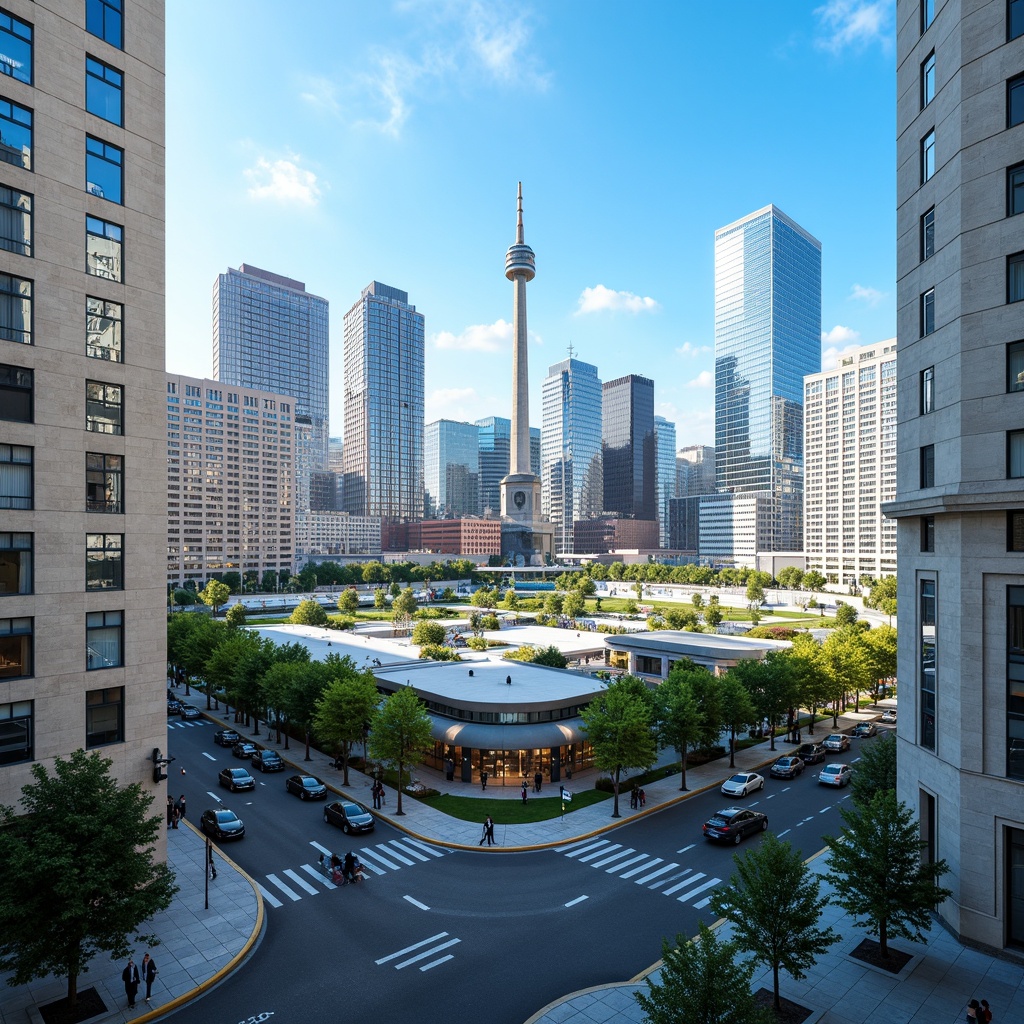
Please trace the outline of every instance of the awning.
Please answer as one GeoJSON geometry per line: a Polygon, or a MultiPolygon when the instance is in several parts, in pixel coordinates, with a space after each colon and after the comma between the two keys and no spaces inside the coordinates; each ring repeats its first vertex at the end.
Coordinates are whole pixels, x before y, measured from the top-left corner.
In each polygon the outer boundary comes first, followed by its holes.
{"type": "Polygon", "coordinates": [[[584,741],[585,737],[579,717],[561,721],[512,725],[454,721],[431,714],[433,739],[447,744],[489,750],[515,750],[558,747],[584,741]]]}

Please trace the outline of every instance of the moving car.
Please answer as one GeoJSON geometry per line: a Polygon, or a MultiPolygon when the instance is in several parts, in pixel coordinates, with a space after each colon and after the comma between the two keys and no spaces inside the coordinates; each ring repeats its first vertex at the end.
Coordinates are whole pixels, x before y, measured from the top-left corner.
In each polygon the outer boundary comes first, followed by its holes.
{"type": "Polygon", "coordinates": [[[341,828],[346,834],[368,832],[374,829],[375,820],[372,814],[362,805],[349,801],[335,801],[326,805],[324,809],[324,821],[341,828]]]}
{"type": "Polygon", "coordinates": [[[771,777],[776,778],[794,778],[800,775],[804,768],[804,763],[799,757],[792,755],[788,755],[778,759],[771,767],[770,772],[771,777]]]}
{"type": "Polygon", "coordinates": [[[850,748],[850,740],[848,736],[840,733],[833,733],[826,737],[822,744],[826,750],[844,752],[850,748]]]}
{"type": "Polygon", "coordinates": [[[204,810],[200,820],[200,829],[204,834],[220,840],[243,838],[245,832],[244,824],[233,812],[226,808],[204,810]]]}
{"type": "Polygon", "coordinates": [[[238,740],[232,747],[232,755],[238,758],[248,759],[257,751],[257,747],[251,742],[243,740],[238,740]]]}
{"type": "Polygon", "coordinates": [[[280,771],[284,770],[284,762],[279,753],[275,751],[266,749],[259,749],[251,757],[251,766],[255,769],[257,768],[263,772],[280,771]]]}
{"type": "Polygon", "coordinates": [[[745,796],[750,792],[764,789],[765,779],[757,773],[738,773],[725,781],[721,787],[721,792],[726,795],[737,796],[745,796]]]}
{"type": "Polygon", "coordinates": [[[880,717],[881,722],[889,724],[895,724],[897,720],[897,713],[896,709],[887,709],[880,717]]]}
{"type": "Polygon", "coordinates": [[[229,747],[242,739],[235,729],[225,728],[215,731],[213,738],[214,743],[221,746],[229,747]]]}
{"type": "Polygon", "coordinates": [[[321,780],[313,776],[300,774],[289,777],[286,781],[286,791],[299,796],[301,800],[326,798],[327,788],[321,780]]]}
{"type": "Polygon", "coordinates": [[[181,705],[178,700],[169,698],[167,701],[167,713],[169,717],[173,715],[180,714],[181,710],[181,705]]]}
{"type": "Polygon", "coordinates": [[[703,826],[703,836],[710,840],[732,843],[738,845],[747,834],[768,829],[768,818],[766,814],[755,810],[733,807],[717,811],[703,826]]]}
{"type": "Polygon", "coordinates": [[[801,744],[796,754],[803,760],[805,764],[815,764],[824,761],[826,757],[826,752],[822,745],[814,742],[801,744]]]}
{"type": "Polygon", "coordinates": [[[189,704],[180,704],[180,708],[179,713],[182,718],[187,719],[192,719],[201,717],[201,711],[193,705],[189,704]]]}
{"type": "Polygon", "coordinates": [[[838,763],[831,763],[826,765],[820,772],[818,778],[819,783],[835,786],[841,788],[849,783],[852,776],[852,769],[849,765],[838,763]]]}
{"type": "Polygon", "coordinates": [[[255,780],[246,769],[227,767],[219,772],[218,780],[220,785],[225,786],[233,792],[241,790],[255,789],[255,780]]]}
{"type": "Polygon", "coordinates": [[[861,722],[854,728],[854,737],[865,738],[872,737],[877,734],[877,726],[872,722],[861,722]]]}

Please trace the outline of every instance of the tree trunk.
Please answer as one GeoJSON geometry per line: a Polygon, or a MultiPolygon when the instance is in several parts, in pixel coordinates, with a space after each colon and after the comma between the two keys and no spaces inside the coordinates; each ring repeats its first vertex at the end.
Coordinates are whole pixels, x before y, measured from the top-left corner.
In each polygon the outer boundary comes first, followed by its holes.
{"type": "Polygon", "coordinates": [[[775,741],[775,724],[774,720],[769,720],[770,742],[770,750],[774,752],[776,750],[775,741]]]}
{"type": "Polygon", "coordinates": [[[343,785],[347,787],[349,784],[349,758],[350,744],[348,741],[344,741],[342,745],[342,755],[344,759],[343,766],[343,785]]]}
{"type": "Polygon", "coordinates": [[[402,779],[404,763],[401,759],[398,763],[398,777],[396,814],[400,816],[405,814],[402,808],[402,779]]]}
{"type": "Polygon", "coordinates": [[[77,1003],[77,985],[78,973],[70,973],[67,979],[67,1002],[69,1007],[75,1007],[77,1003]]]}
{"type": "Polygon", "coordinates": [[[684,745],[682,752],[681,767],[682,765],[681,776],[681,784],[680,789],[683,791],[687,791],[686,776],[688,753],[688,748],[684,745]]]}
{"type": "Polygon", "coordinates": [[[734,725],[730,732],[730,768],[735,768],[735,762],[736,732],[734,725]]]}
{"type": "Polygon", "coordinates": [[[619,801],[619,789],[621,768],[617,766],[613,778],[613,810],[612,817],[617,818],[621,816],[619,810],[618,799],[619,801]]]}
{"type": "Polygon", "coordinates": [[[888,958],[889,954],[887,939],[887,921],[883,918],[879,924],[879,950],[881,957],[888,958]]]}
{"type": "Polygon", "coordinates": [[[781,1006],[779,980],[779,968],[777,964],[773,964],[773,979],[774,1009],[777,1013],[781,1011],[781,1006]]]}

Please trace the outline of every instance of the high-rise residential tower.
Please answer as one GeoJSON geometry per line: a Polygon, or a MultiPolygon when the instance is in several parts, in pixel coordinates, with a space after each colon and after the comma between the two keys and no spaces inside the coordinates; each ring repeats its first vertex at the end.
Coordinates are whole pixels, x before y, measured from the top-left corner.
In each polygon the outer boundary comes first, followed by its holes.
{"type": "Polygon", "coordinates": [[[756,531],[774,551],[800,551],[803,543],[803,377],[821,370],[821,243],[772,204],[718,230],[715,235],[715,414],[717,490],[761,495],[770,520],[756,531]]]}
{"type": "Polygon", "coordinates": [[[114,17],[95,19],[92,3],[8,0],[0,22],[2,81],[0,174],[5,212],[0,224],[0,805],[18,805],[22,787],[33,781],[32,768],[78,749],[103,753],[121,785],[140,783],[163,803],[163,787],[152,785],[152,751],[168,745],[163,696],[166,683],[166,507],[164,115],[164,3],[160,0],[122,0],[114,17]]]}
{"type": "Polygon", "coordinates": [[[603,383],[602,412],[604,503],[606,511],[616,517],[656,521],[658,517],[656,496],[657,464],[657,445],[654,414],[654,381],[638,375],[629,375],[603,383]]]}
{"type": "Polygon", "coordinates": [[[553,523],[555,551],[560,554],[574,552],[573,522],[599,516],[603,510],[602,429],[602,385],[596,367],[571,356],[551,366],[542,388],[541,469],[543,514],[553,523]]]}
{"type": "Polygon", "coordinates": [[[424,479],[425,485],[424,518],[456,518],[479,515],[479,429],[475,424],[442,419],[424,425],[424,479]]]}
{"type": "Polygon", "coordinates": [[[344,317],[344,404],[343,497],[345,510],[355,515],[379,517],[387,523],[398,524],[422,519],[424,491],[423,439],[424,435],[424,315],[408,302],[408,292],[374,281],[366,287],[344,317]]]}
{"type": "Polygon", "coordinates": [[[655,416],[656,454],[656,502],[659,527],[659,547],[670,548],[670,503],[677,495],[676,438],[676,424],[661,416],[655,416]]]}

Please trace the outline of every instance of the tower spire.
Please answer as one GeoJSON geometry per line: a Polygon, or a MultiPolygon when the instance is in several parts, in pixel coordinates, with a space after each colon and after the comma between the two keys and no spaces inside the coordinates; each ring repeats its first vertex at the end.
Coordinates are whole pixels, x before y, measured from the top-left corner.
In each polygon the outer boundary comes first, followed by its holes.
{"type": "Polygon", "coordinates": [[[520,180],[518,184],[517,213],[517,221],[516,244],[524,244],[523,208],[522,203],[522,184],[520,180]]]}

